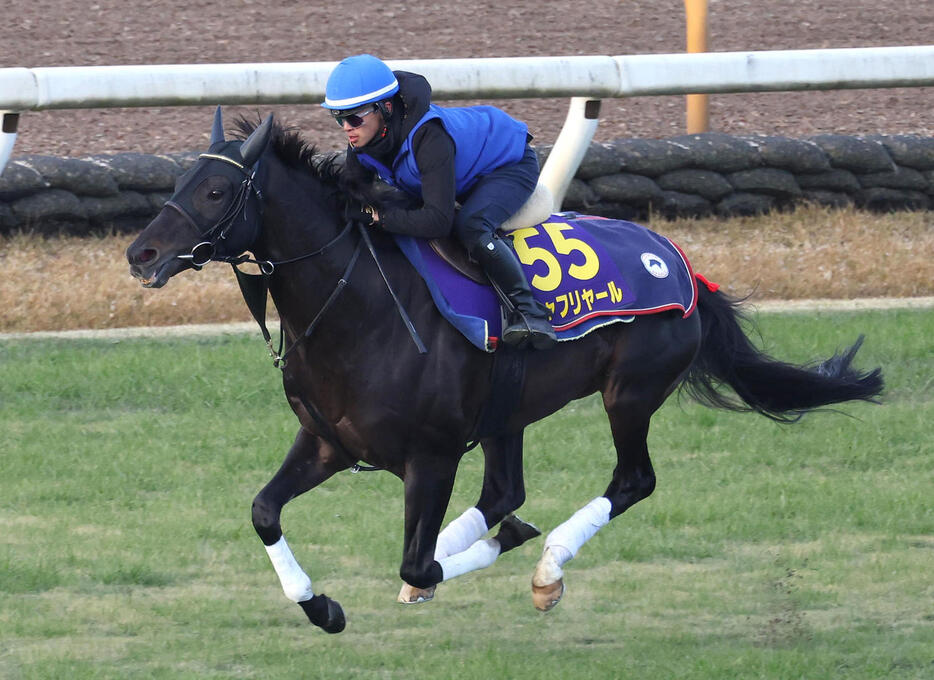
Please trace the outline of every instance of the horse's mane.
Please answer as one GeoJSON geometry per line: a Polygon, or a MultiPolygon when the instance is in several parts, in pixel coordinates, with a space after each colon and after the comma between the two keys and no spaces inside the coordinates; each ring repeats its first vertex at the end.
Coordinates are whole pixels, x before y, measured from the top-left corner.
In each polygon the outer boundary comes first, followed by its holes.
{"type": "MultiPolygon", "coordinates": [[[[285,126],[279,120],[274,118],[272,123],[271,144],[277,157],[288,167],[308,172],[316,178],[329,185],[336,186],[340,176],[340,166],[336,159],[336,154],[321,154],[314,144],[309,143],[303,138],[298,128],[285,126]]],[[[236,137],[245,139],[263,122],[258,118],[254,121],[242,116],[235,120],[236,137]]]]}
{"type": "MultiPolygon", "coordinates": [[[[286,126],[274,118],[272,124],[271,143],[274,153],[287,167],[310,173],[314,177],[331,187],[334,191],[332,196],[341,208],[348,199],[361,205],[371,205],[381,209],[387,207],[412,207],[412,198],[400,191],[381,182],[372,182],[372,173],[369,181],[350,180],[342,176],[343,164],[339,153],[321,154],[315,146],[304,139],[298,128],[286,126]]],[[[254,121],[240,115],[234,122],[236,130],[235,136],[242,139],[248,137],[262,122],[258,116],[254,121]]]]}

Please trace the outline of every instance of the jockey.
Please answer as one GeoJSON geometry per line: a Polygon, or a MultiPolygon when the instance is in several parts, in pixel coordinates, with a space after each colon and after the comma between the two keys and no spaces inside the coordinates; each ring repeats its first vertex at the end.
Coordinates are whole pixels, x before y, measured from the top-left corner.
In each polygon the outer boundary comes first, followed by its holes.
{"type": "Polygon", "coordinates": [[[368,184],[375,176],[418,200],[413,208],[387,207],[378,213],[372,208],[354,218],[391,232],[427,238],[455,236],[513,306],[502,340],[511,345],[529,344],[538,349],[550,348],[557,341],[545,306],[535,299],[514,252],[497,234],[498,227],[521,208],[535,188],[539,173],[538,160],[529,143],[528,126],[492,106],[443,108],[431,103],[431,86],[423,76],[402,71],[393,72],[383,61],[366,53],[342,60],[329,75],[324,105],[346,133],[349,143],[343,178],[349,183],[368,184]]]}

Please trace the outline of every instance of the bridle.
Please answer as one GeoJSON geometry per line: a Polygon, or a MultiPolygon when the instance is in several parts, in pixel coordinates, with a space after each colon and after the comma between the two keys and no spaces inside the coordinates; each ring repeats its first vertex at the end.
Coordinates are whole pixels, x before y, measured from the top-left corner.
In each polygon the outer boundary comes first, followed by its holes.
{"type": "MultiPolygon", "coordinates": [[[[232,258],[225,256],[216,256],[217,243],[226,238],[237,217],[242,214],[244,221],[248,220],[247,210],[249,198],[256,197],[258,213],[262,215],[262,194],[255,181],[259,162],[250,171],[240,163],[224,155],[205,153],[199,155],[199,159],[209,159],[221,161],[234,166],[244,175],[234,199],[214,225],[199,235],[203,240],[196,244],[188,254],[178,255],[178,259],[189,261],[194,268],[199,270],[210,261],[219,261],[230,262],[232,258]]],[[[200,228],[191,214],[175,201],[169,200],[165,205],[175,210],[183,216],[196,232],[200,232],[200,228]]],[[[257,222],[253,230],[258,232],[259,227],[257,222]]],[[[259,268],[266,273],[263,265],[259,268]]],[[[274,270],[274,263],[269,264],[274,270]]],[[[268,273],[273,273],[271,268],[268,273]]]]}
{"type": "MultiPolygon", "coordinates": [[[[263,194],[256,182],[259,161],[251,169],[229,157],[221,154],[203,153],[198,158],[220,161],[234,166],[243,174],[243,178],[232,201],[220,218],[205,231],[200,233],[200,240],[189,253],[178,255],[178,259],[188,261],[197,271],[212,261],[229,263],[236,275],[243,297],[262,332],[275,366],[282,369],[286,366],[286,359],[302,340],[310,336],[324,314],[333,304],[347,283],[358,258],[363,240],[359,241],[351,258],[335,289],[302,336],[297,337],[284,352],[284,329],[280,326],[279,350],[273,348],[271,335],[265,323],[268,280],[278,267],[324,254],[335,246],[350,233],[353,223],[349,221],[335,237],[318,249],[299,256],[280,260],[258,260],[244,254],[236,255],[218,255],[217,244],[227,238],[236,221],[240,218],[250,223],[249,202],[252,197],[256,200],[255,222],[252,226],[253,232],[248,240],[254,242],[260,230],[263,204],[263,194]],[[256,264],[261,272],[257,275],[244,273],[237,266],[246,263],[256,264]]],[[[192,215],[181,205],[172,199],[165,204],[181,214],[198,233],[201,229],[192,215]]]]}
{"type": "MultiPolygon", "coordinates": [[[[257,205],[256,218],[250,242],[256,241],[261,224],[263,195],[256,182],[259,161],[250,169],[233,159],[221,154],[204,153],[199,155],[199,159],[218,160],[235,166],[244,176],[233,200],[219,219],[201,235],[202,240],[186,254],[178,255],[178,259],[189,261],[194,268],[199,270],[210,261],[226,262],[231,265],[237,278],[241,293],[262,333],[274,365],[283,370],[287,364],[287,358],[300,343],[311,335],[325,314],[333,305],[346,285],[359,257],[362,245],[366,244],[408,330],[420,353],[425,354],[427,350],[388,280],[365,226],[356,222],[360,235],[353,253],[334,289],[303,334],[295,338],[284,352],[284,328],[280,325],[278,349],[274,349],[271,335],[265,323],[269,279],[278,267],[311,258],[328,252],[350,233],[355,223],[349,220],[336,236],[318,249],[298,256],[281,260],[258,260],[243,254],[234,256],[217,254],[217,243],[227,237],[236,220],[242,215],[244,221],[249,222],[248,208],[250,198],[256,197],[257,205]],[[247,274],[237,267],[246,263],[257,264],[261,274],[247,274]]],[[[201,231],[194,218],[177,202],[170,200],[165,205],[179,212],[196,231],[201,231]]]]}

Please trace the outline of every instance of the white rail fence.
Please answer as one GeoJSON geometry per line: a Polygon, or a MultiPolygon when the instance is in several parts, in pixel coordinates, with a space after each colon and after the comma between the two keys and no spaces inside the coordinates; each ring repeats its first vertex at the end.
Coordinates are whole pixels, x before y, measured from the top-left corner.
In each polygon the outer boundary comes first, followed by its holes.
{"type": "MultiPolygon", "coordinates": [[[[572,97],[566,122],[542,171],[542,182],[549,187],[559,204],[596,130],[601,98],[689,94],[934,86],[934,45],[872,48],[637,55],[414,60],[387,60],[392,68],[423,73],[431,82],[436,100],[572,97]]],[[[234,104],[321,103],[327,77],[336,62],[309,62],[305,63],[17,68],[0,68],[0,112],[4,113],[0,140],[0,173],[12,153],[20,112],[56,109],[234,104]]]]}

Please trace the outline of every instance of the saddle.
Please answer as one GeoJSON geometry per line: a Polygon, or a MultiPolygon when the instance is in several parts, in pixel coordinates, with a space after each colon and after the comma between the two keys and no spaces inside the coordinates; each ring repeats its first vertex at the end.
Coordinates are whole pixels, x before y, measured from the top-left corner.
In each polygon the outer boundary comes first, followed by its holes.
{"type": "MultiPolygon", "coordinates": [[[[517,212],[499,227],[499,231],[506,233],[539,224],[549,219],[555,207],[552,192],[543,184],[538,184],[530,197],[517,212]]],[[[470,259],[464,247],[452,237],[431,239],[429,243],[434,252],[458,272],[480,285],[488,285],[489,281],[480,266],[470,259]]]]}

